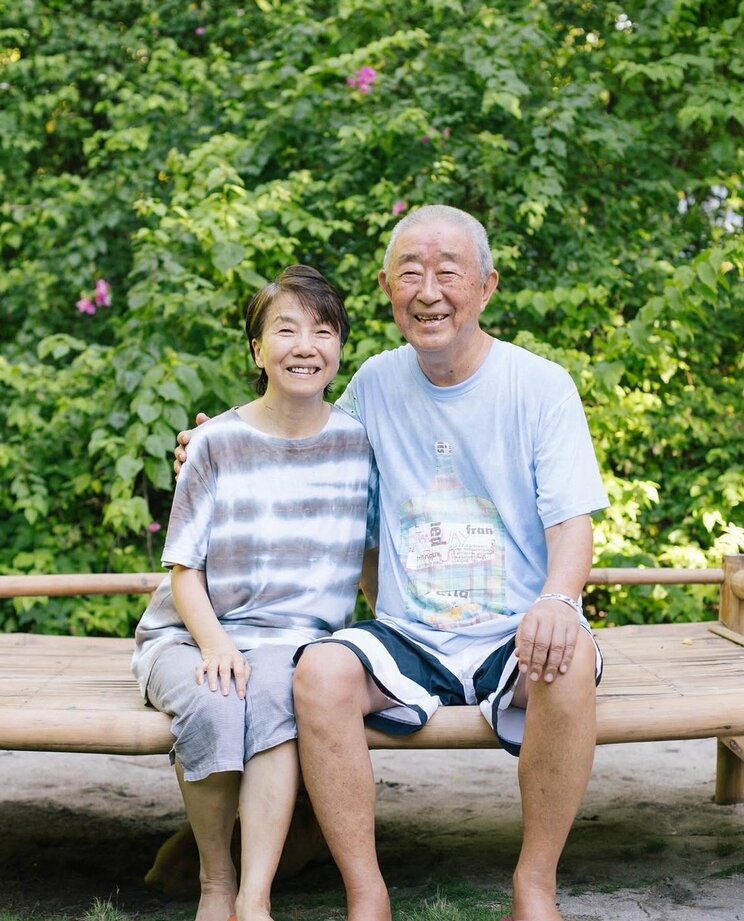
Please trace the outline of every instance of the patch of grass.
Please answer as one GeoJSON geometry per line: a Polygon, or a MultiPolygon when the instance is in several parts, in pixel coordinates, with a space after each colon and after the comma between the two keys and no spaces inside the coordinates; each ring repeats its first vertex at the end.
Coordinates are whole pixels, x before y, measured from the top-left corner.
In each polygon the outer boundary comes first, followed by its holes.
{"type": "Polygon", "coordinates": [[[103,900],[96,898],[92,906],[82,917],[82,921],[128,921],[128,918],[113,905],[110,900],[103,900]]]}
{"type": "MultiPolygon", "coordinates": [[[[391,893],[395,921],[497,921],[510,912],[511,900],[504,892],[453,879],[438,883],[409,889],[393,889],[391,893]]],[[[82,915],[59,914],[51,916],[47,913],[39,914],[33,910],[21,911],[0,911],[0,921],[193,921],[193,909],[159,909],[154,912],[146,911],[126,912],[115,906],[111,900],[96,899],[82,915]]],[[[272,900],[276,921],[343,921],[346,917],[345,902],[341,892],[336,890],[321,892],[302,892],[282,893],[272,900]]]]}
{"type": "MultiPolygon", "coordinates": [[[[441,894],[426,900],[420,908],[416,908],[409,912],[396,913],[397,921],[494,921],[494,906],[490,904],[481,906],[461,906],[441,894]]],[[[500,907],[496,910],[506,910],[500,907]]]]}
{"type": "MultiPolygon", "coordinates": [[[[462,881],[440,881],[437,885],[419,886],[412,889],[395,888],[390,892],[395,921],[495,921],[510,913],[511,898],[500,891],[480,888],[462,881]]],[[[346,916],[344,899],[340,894],[326,892],[311,894],[286,894],[272,900],[276,921],[343,921],[346,916]]]]}

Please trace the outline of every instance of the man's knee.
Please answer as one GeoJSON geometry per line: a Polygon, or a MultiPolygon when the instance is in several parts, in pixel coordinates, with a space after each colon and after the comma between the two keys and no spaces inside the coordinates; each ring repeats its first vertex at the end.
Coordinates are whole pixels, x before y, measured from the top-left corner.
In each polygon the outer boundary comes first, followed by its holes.
{"type": "Polygon", "coordinates": [[[577,666],[576,671],[576,680],[589,688],[596,688],[597,664],[597,648],[590,634],[584,629],[580,629],[578,634],[574,660],[577,666]]]}
{"type": "Polygon", "coordinates": [[[297,666],[294,681],[294,696],[296,713],[302,714],[307,707],[326,707],[335,703],[349,703],[363,692],[365,685],[365,672],[358,657],[349,649],[337,643],[322,643],[305,648],[297,666]]]}
{"type": "Polygon", "coordinates": [[[596,647],[590,635],[582,629],[579,633],[573,659],[566,673],[558,675],[552,683],[542,682],[524,682],[524,690],[534,708],[543,705],[556,714],[562,713],[569,718],[585,711],[586,706],[591,706],[596,696],[596,647]]]}

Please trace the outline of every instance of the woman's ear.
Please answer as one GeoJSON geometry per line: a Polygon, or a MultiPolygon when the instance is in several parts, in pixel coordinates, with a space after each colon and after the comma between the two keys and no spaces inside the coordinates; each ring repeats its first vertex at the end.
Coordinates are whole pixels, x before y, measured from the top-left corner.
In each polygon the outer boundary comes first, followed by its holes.
{"type": "Polygon", "coordinates": [[[251,346],[253,353],[254,361],[257,367],[263,369],[264,365],[261,355],[261,348],[260,341],[254,338],[251,342],[251,346]]]}

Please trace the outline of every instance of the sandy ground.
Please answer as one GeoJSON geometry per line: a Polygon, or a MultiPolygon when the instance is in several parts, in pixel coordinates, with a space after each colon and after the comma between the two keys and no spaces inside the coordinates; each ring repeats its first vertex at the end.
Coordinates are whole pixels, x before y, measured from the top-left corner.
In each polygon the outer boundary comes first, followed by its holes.
{"type": "MultiPolygon", "coordinates": [[[[715,742],[708,740],[678,743],[648,743],[598,748],[591,785],[565,852],[560,877],[560,905],[567,920],[580,921],[744,921],[744,805],[719,807],[712,803],[715,767],[715,742]]],[[[40,919],[63,907],[74,915],[97,898],[113,897],[122,910],[156,910],[160,902],[141,882],[160,843],[182,823],[180,796],[166,758],[11,752],[0,752],[0,908],[35,906],[40,919]]],[[[430,885],[434,895],[438,879],[465,877],[481,885],[507,889],[519,846],[519,808],[515,760],[501,751],[374,752],[379,804],[379,846],[384,872],[393,892],[412,886],[430,885]]],[[[328,865],[307,869],[292,885],[294,891],[321,892],[338,886],[334,868],[328,865]]]]}

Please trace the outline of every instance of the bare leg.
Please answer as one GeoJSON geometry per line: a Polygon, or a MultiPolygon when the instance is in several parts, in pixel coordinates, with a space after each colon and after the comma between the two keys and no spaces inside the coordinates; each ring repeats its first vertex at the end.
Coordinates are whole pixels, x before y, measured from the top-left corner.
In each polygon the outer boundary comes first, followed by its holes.
{"type": "Polygon", "coordinates": [[[238,807],[238,794],[241,774],[237,771],[213,773],[203,780],[191,782],[184,779],[182,766],[176,761],[176,771],[187,813],[199,850],[201,895],[195,921],[225,921],[234,911],[237,888],[235,870],[230,851],[231,840],[238,807]]]}
{"type": "Polygon", "coordinates": [[[338,644],[323,644],[306,650],[299,662],[295,678],[294,695],[299,734],[299,748],[304,781],[321,828],[343,878],[347,899],[348,921],[391,921],[391,909],[387,890],[378,865],[375,841],[375,781],[364,730],[363,717],[368,713],[385,708],[390,703],[368,677],[355,654],[338,644]]]}
{"type": "Polygon", "coordinates": [[[595,652],[590,637],[580,630],[575,658],[568,672],[549,684],[542,681],[525,683],[528,696],[525,735],[519,760],[519,776],[523,816],[523,844],[514,877],[513,921],[560,921],[561,916],[556,907],[556,875],[558,862],[590,777],[596,742],[595,652]]]}
{"type": "Polygon", "coordinates": [[[236,908],[238,921],[270,921],[270,891],[293,814],[299,782],[299,767],[296,742],[290,741],[254,756],[246,765],[240,790],[239,810],[241,822],[241,879],[236,908]]]}

